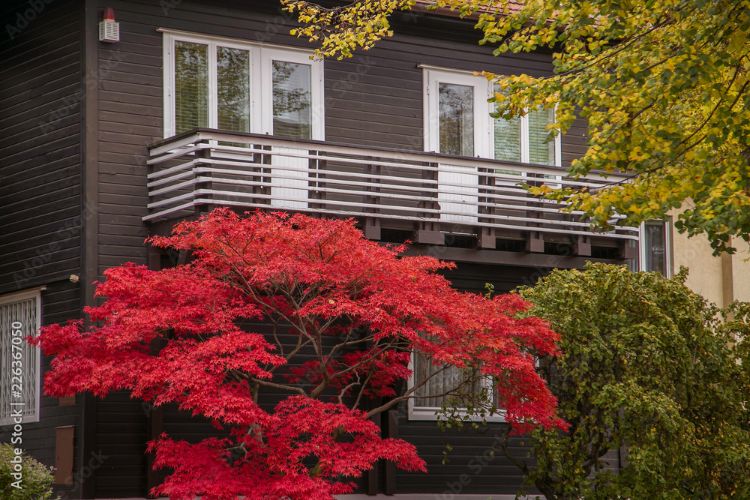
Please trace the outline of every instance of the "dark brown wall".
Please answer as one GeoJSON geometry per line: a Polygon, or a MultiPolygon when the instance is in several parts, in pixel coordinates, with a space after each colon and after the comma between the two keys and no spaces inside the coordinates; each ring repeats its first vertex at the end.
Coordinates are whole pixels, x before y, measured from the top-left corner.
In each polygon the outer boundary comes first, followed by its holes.
{"type": "Polygon", "coordinates": [[[81,58],[79,10],[72,2],[57,1],[50,4],[42,12],[25,23],[18,24],[18,15],[28,9],[26,2],[3,3],[3,31],[0,35],[0,131],[0,207],[0,293],[65,279],[80,270],[80,140],[81,58]],[[26,28],[15,31],[16,25],[26,28]]]}
{"type": "MultiPolygon", "coordinates": [[[[56,0],[35,2],[5,1],[0,8],[0,148],[0,288],[3,293],[44,285],[48,287],[42,294],[42,324],[65,321],[80,316],[81,298],[79,287],[68,279],[71,274],[80,274],[81,264],[81,78],[82,66],[81,9],[78,2],[56,0]]],[[[41,422],[24,424],[24,449],[46,464],[53,465],[55,460],[55,427],[78,425],[78,406],[60,406],[57,398],[43,398],[40,406],[41,422]]],[[[0,430],[0,442],[8,442],[7,427],[0,430]]]]}
{"type": "MultiPolygon", "coordinates": [[[[459,494],[477,493],[516,494],[522,485],[522,478],[517,468],[503,455],[500,445],[506,429],[503,423],[489,423],[478,431],[467,427],[462,430],[439,430],[435,422],[427,421],[409,421],[405,404],[398,408],[398,436],[414,444],[420,455],[428,464],[428,474],[397,472],[395,482],[398,493],[425,492],[438,494],[437,498],[449,499],[459,494]],[[447,444],[453,448],[447,453],[447,444]]],[[[549,271],[549,269],[481,265],[465,263],[445,274],[456,288],[477,293],[484,292],[486,283],[491,283],[497,293],[507,292],[521,285],[532,285],[549,271]]],[[[512,438],[509,446],[514,458],[527,457],[529,451],[522,438],[512,438]]]]}
{"type": "MultiPolygon", "coordinates": [[[[120,25],[121,42],[114,44],[94,44],[98,55],[98,120],[95,125],[98,139],[98,271],[129,261],[146,264],[147,257],[143,242],[148,230],[140,220],[146,213],[146,146],[162,137],[162,34],[156,31],[159,27],[286,45],[305,45],[289,36],[290,22],[279,14],[277,1],[157,2],[142,0],[100,0],[98,8],[113,7],[120,25]]],[[[502,73],[528,72],[537,75],[549,70],[548,57],[542,54],[494,58],[490,49],[477,46],[478,33],[457,20],[430,21],[423,15],[403,15],[396,21],[397,36],[380,44],[376,49],[345,61],[325,61],[326,140],[360,146],[382,146],[423,150],[422,73],[418,63],[469,70],[488,69],[502,73]]],[[[142,494],[145,459],[142,446],[147,421],[141,404],[119,396],[96,403],[96,446],[112,458],[97,472],[96,493],[101,496],[142,494]]],[[[562,142],[565,161],[582,152],[582,130],[579,126],[562,142]]],[[[424,447],[435,431],[433,426],[405,424],[402,429],[424,447]]],[[[165,424],[190,437],[197,428],[174,414],[167,414],[165,424]]],[[[518,285],[519,276],[508,270],[503,287],[518,285]]],[[[404,489],[425,482],[403,475],[404,489]]],[[[438,469],[437,477],[447,482],[454,469],[438,469]]],[[[477,436],[464,438],[467,449],[476,449],[477,436]]],[[[464,277],[459,280],[482,280],[484,272],[473,278],[464,277]]],[[[432,464],[440,460],[427,450],[432,464]]]]}

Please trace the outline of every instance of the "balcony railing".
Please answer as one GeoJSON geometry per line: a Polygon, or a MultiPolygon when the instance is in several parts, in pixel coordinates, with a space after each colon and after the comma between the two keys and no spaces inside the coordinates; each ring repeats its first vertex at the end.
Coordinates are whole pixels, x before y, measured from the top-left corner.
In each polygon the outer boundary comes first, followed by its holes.
{"type": "Polygon", "coordinates": [[[594,190],[623,178],[613,175],[605,177],[596,173],[576,180],[567,176],[562,168],[407,151],[346,146],[325,142],[283,139],[270,136],[199,129],[159,142],[149,148],[148,173],[149,213],[143,220],[150,221],[185,217],[208,205],[285,210],[367,219],[375,224],[399,224],[438,232],[475,233],[483,230],[520,234],[531,232],[625,240],[638,240],[638,227],[617,226],[610,232],[595,232],[579,212],[561,212],[562,205],[530,195],[520,184],[545,184],[594,190]]]}

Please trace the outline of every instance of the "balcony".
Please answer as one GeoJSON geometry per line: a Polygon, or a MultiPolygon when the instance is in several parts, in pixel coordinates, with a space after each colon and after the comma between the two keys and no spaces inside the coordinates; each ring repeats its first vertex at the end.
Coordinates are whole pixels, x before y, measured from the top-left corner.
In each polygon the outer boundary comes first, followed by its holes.
{"type": "Polygon", "coordinates": [[[569,244],[576,248],[575,255],[591,255],[591,246],[619,249],[618,259],[626,256],[627,241],[639,239],[639,228],[618,225],[610,232],[594,231],[580,212],[561,212],[562,205],[530,195],[520,184],[527,183],[569,186],[594,190],[623,177],[593,174],[585,178],[575,179],[563,175],[566,171],[554,167],[381,148],[362,148],[317,141],[292,140],[263,135],[197,129],[156,143],[149,148],[148,213],[143,219],[148,223],[190,217],[211,205],[255,209],[282,210],[357,218],[369,238],[380,239],[383,232],[413,232],[407,237],[418,243],[445,245],[445,235],[474,239],[479,248],[495,248],[499,241],[525,242],[527,252],[545,252],[544,242],[569,244]]]}

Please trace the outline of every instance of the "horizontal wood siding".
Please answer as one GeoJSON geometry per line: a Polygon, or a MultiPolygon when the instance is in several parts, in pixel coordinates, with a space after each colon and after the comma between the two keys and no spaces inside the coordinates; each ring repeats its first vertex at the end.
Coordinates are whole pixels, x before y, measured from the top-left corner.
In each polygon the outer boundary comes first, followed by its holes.
{"type": "MultiPolygon", "coordinates": [[[[113,7],[120,26],[120,43],[97,45],[99,69],[98,88],[99,233],[98,237],[99,271],[129,261],[145,264],[147,257],[143,242],[148,230],[140,220],[146,213],[146,146],[162,137],[162,34],[156,31],[160,27],[282,45],[305,46],[305,42],[289,37],[290,20],[280,14],[277,1],[157,2],[142,0],[100,0],[99,8],[113,7]]],[[[395,37],[347,61],[325,61],[326,140],[355,145],[423,149],[422,70],[419,63],[468,70],[488,69],[501,73],[544,74],[550,70],[548,55],[492,56],[490,48],[477,46],[478,33],[458,20],[447,19],[438,22],[426,15],[404,15],[397,20],[395,37]]],[[[141,404],[119,396],[97,403],[97,444],[117,461],[96,474],[98,496],[135,495],[143,489],[145,418],[141,404]]],[[[194,440],[206,431],[205,424],[197,423],[168,408],[164,416],[164,427],[179,436],[194,440]]],[[[431,446],[437,431],[430,423],[411,426],[404,421],[404,437],[416,439],[420,447],[431,446]]],[[[445,481],[455,476],[455,469],[441,469],[435,462],[439,453],[425,447],[435,475],[445,481]]],[[[564,159],[568,160],[582,151],[583,139],[563,140],[564,159]]],[[[484,442],[475,437],[459,446],[460,453],[471,454],[481,450],[484,442]]],[[[518,283],[517,271],[505,269],[506,275],[494,274],[505,288],[518,283]]],[[[407,489],[431,482],[404,474],[398,478],[407,489]]],[[[464,283],[459,286],[482,289],[484,274],[471,278],[468,274],[456,280],[473,281],[473,285],[464,283]]],[[[519,477],[500,462],[506,483],[516,485],[519,477]]],[[[576,127],[572,134],[579,134],[582,128],[576,127]]]]}
{"type": "MultiPolygon", "coordinates": [[[[519,471],[503,454],[501,447],[506,425],[499,423],[491,423],[477,431],[468,426],[460,430],[438,430],[436,422],[408,420],[406,405],[401,405],[398,410],[398,436],[415,445],[421,457],[427,462],[428,474],[409,473],[400,471],[396,472],[396,488],[399,493],[426,492],[438,494],[437,498],[450,499],[459,494],[478,493],[517,493],[522,485],[522,477],[519,471]],[[447,444],[453,448],[448,452],[447,444]]],[[[531,285],[547,273],[549,269],[495,266],[472,264],[459,264],[458,268],[447,272],[446,276],[457,289],[479,293],[483,292],[486,283],[491,283],[497,293],[507,292],[521,285],[531,285]]],[[[509,441],[509,450],[514,458],[529,460],[529,445],[524,438],[514,437],[509,441]]]]}
{"type": "MultiPolygon", "coordinates": [[[[77,1],[54,0],[50,2],[6,1],[0,7],[0,127],[0,236],[0,294],[43,285],[47,287],[42,294],[42,325],[81,317],[81,299],[79,286],[68,279],[71,274],[80,274],[81,234],[81,16],[82,11],[77,1]]],[[[43,397],[40,403],[40,422],[23,424],[23,449],[45,464],[55,465],[55,427],[79,425],[77,405],[60,406],[58,399],[43,397]]],[[[0,429],[0,442],[9,442],[8,426],[0,429]]],[[[74,484],[59,490],[68,492],[79,484],[74,484]]],[[[47,370],[49,359],[42,362],[42,371],[47,370]]],[[[80,464],[74,463],[74,478],[80,464]]]]}
{"type": "Polygon", "coordinates": [[[14,1],[2,5],[4,31],[0,36],[0,57],[4,63],[0,67],[0,155],[3,159],[0,171],[0,293],[32,287],[63,279],[80,271],[81,183],[80,169],[81,91],[81,44],[80,9],[73,2],[55,1],[50,4],[40,1],[42,12],[30,11],[29,2],[14,1]]]}

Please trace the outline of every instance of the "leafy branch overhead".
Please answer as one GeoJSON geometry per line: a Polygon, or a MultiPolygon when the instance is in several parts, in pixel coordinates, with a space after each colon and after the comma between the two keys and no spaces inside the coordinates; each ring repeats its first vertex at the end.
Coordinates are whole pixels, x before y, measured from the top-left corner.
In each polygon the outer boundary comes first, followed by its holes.
{"type": "Polygon", "coordinates": [[[427,3],[410,0],[363,0],[328,9],[307,1],[281,0],[303,25],[294,33],[319,44],[319,56],[342,58],[351,56],[356,49],[370,49],[380,40],[393,34],[388,19],[396,12],[422,7],[448,9],[461,16],[470,16],[482,34],[480,43],[495,47],[495,54],[531,52],[543,48],[552,51],[553,74],[546,76],[484,74],[499,83],[501,90],[495,97],[499,117],[522,116],[528,109],[556,107],[556,122],[550,126],[550,134],[567,132],[577,113],[588,121],[589,146],[586,154],[569,165],[572,174],[582,175],[593,170],[630,172],[629,182],[616,183],[595,192],[558,190],[543,194],[550,198],[571,201],[570,209],[583,210],[604,228],[614,213],[627,214],[630,224],[661,217],[678,208],[676,228],[691,235],[706,234],[716,253],[732,250],[732,237],[750,239],[750,39],[750,0],[670,0],[618,2],[595,0],[582,2],[485,0],[435,0],[427,3]]]}

